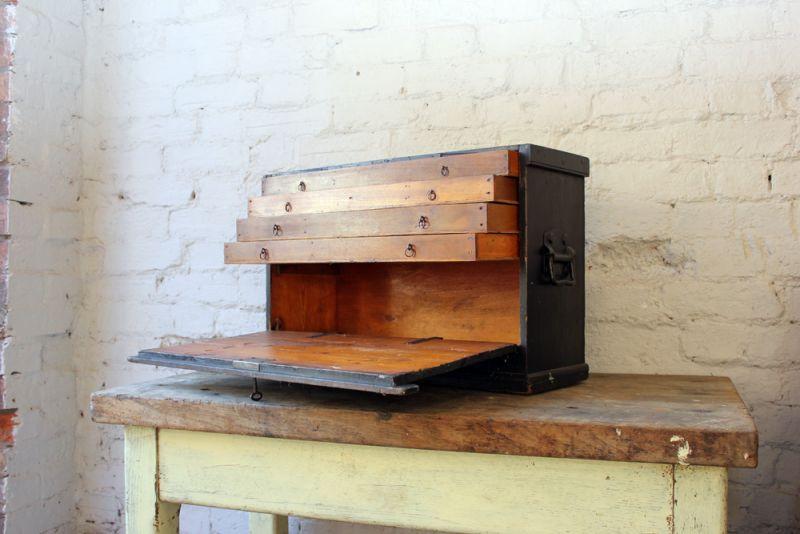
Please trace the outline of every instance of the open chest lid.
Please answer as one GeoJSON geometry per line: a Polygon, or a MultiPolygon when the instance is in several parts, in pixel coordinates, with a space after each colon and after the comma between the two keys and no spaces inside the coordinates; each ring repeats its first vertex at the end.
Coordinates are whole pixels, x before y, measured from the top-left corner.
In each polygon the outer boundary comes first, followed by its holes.
{"type": "Polygon", "coordinates": [[[517,349],[513,344],[489,342],[449,340],[438,338],[411,338],[379,337],[326,333],[279,331],[268,331],[234,337],[220,338],[170,347],[146,350],[129,359],[134,362],[240,375],[273,380],[398,395],[404,395],[419,390],[416,381],[478,362],[511,354],[517,349]]]}

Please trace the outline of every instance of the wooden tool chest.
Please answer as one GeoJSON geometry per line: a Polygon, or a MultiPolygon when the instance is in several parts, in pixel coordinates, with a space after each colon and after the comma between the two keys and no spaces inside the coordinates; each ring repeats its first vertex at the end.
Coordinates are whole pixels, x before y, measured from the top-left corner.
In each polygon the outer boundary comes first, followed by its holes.
{"type": "Polygon", "coordinates": [[[584,181],[589,172],[588,158],[525,143],[506,147],[420,156],[264,176],[262,195],[249,200],[248,217],[237,222],[237,241],[225,245],[226,264],[267,264],[268,287],[266,332],[143,351],[131,359],[136,362],[245,375],[257,378],[402,395],[416,391],[424,381],[504,392],[533,393],[572,384],[587,377],[588,368],[584,361],[584,181]]]}

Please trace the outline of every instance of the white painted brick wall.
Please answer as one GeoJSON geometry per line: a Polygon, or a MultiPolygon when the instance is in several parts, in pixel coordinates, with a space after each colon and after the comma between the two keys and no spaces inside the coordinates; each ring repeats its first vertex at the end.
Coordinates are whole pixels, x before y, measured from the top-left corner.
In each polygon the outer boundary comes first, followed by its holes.
{"type": "MultiPolygon", "coordinates": [[[[9,391],[23,392],[21,442],[48,448],[43,461],[24,451],[10,483],[10,522],[31,520],[26,532],[44,531],[46,520],[34,505],[46,486],[62,500],[47,500],[55,518],[69,525],[68,495],[75,480],[76,532],[103,533],[122,531],[121,431],[86,420],[87,399],[92,390],[170,373],[125,363],[140,348],[197,337],[248,332],[263,326],[263,270],[222,265],[222,243],[234,237],[234,223],[264,172],[453,149],[531,142],[585,154],[593,160],[592,176],[587,182],[587,358],[594,371],[731,375],[755,417],[761,433],[760,468],[731,472],[730,525],[733,532],[789,533],[800,528],[797,496],[800,491],[800,296],[798,215],[800,191],[800,1],[529,0],[284,1],[208,0],[85,1],[82,21],[76,2],[36,1],[20,18],[20,57],[39,62],[18,67],[17,95],[26,90],[17,127],[27,164],[14,172],[15,194],[34,201],[34,207],[12,213],[21,254],[12,254],[11,320],[24,309],[37,321],[17,321],[16,375],[9,377],[9,391]],[[50,40],[51,53],[25,44],[25,32],[50,40]],[[74,448],[74,469],[55,459],[74,448]],[[77,315],[75,299],[59,300],[65,292],[81,296],[77,315]],[[52,466],[56,487],[42,482],[52,466]],[[78,371],[77,384],[64,377],[72,367],[78,371]],[[42,391],[41,379],[59,388],[42,391]]],[[[191,508],[183,514],[186,533],[244,533],[243,515],[191,508]]],[[[352,528],[308,522],[303,532],[353,532],[352,528]]]]}
{"type": "Polygon", "coordinates": [[[29,0],[18,7],[17,18],[21,34],[17,42],[13,83],[12,136],[9,157],[13,166],[11,198],[32,204],[10,203],[9,326],[11,342],[5,353],[6,404],[19,408],[19,425],[9,464],[7,532],[75,533],[74,497],[78,487],[74,461],[77,413],[73,325],[82,294],[77,241],[82,231],[83,217],[76,202],[82,180],[80,130],[81,101],[79,97],[84,48],[81,1],[77,0],[48,1],[29,0]]]}

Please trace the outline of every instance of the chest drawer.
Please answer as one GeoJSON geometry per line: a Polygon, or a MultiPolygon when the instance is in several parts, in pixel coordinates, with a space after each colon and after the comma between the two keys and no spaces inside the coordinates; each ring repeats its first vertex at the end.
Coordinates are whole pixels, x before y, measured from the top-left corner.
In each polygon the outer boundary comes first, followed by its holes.
{"type": "Polygon", "coordinates": [[[516,259],[518,252],[518,237],[513,234],[443,234],[439,235],[422,235],[284,240],[227,243],[225,249],[225,259],[227,263],[246,264],[268,263],[275,264],[309,263],[390,262],[448,262],[516,259]]]}
{"type": "Polygon", "coordinates": [[[400,158],[393,160],[383,160],[324,169],[317,169],[265,176],[262,183],[262,193],[266,195],[321,191],[331,189],[390,184],[391,183],[484,175],[509,176],[516,177],[520,175],[519,153],[514,150],[491,150],[458,154],[446,154],[435,157],[424,157],[400,158]]]}
{"type": "Polygon", "coordinates": [[[516,203],[518,196],[518,183],[516,178],[497,176],[471,176],[466,177],[372,185],[324,190],[262,196],[250,199],[248,212],[250,216],[264,217],[291,214],[324,213],[365,210],[409,206],[428,206],[482,202],[516,203]]]}
{"type": "Polygon", "coordinates": [[[237,221],[237,241],[245,241],[382,236],[425,234],[474,233],[516,233],[518,229],[518,207],[514,205],[491,203],[473,203],[435,206],[418,206],[357,211],[266,217],[251,217],[237,221]]]}

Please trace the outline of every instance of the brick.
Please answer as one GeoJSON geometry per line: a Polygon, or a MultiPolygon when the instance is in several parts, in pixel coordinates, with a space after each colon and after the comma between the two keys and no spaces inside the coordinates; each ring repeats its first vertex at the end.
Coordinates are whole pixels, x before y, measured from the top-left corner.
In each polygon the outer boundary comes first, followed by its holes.
{"type": "Polygon", "coordinates": [[[299,69],[319,69],[328,67],[331,49],[336,40],[327,35],[300,38],[291,37],[263,42],[244,42],[238,54],[241,64],[240,70],[242,75],[262,77],[277,72],[292,72],[297,73],[299,69]]]}
{"type": "Polygon", "coordinates": [[[716,278],[750,277],[757,276],[765,271],[765,253],[762,246],[755,240],[744,238],[737,240],[724,237],[685,240],[685,252],[692,262],[692,272],[705,278],[716,278]]]}
{"type": "Polygon", "coordinates": [[[433,28],[424,32],[424,43],[425,57],[429,59],[436,59],[459,58],[473,55],[478,49],[477,33],[474,27],[465,25],[460,25],[456,26],[450,26],[433,28]]]}
{"type": "Polygon", "coordinates": [[[480,52],[487,56],[501,58],[517,55],[526,55],[530,53],[541,53],[542,49],[572,46],[581,43],[583,34],[580,21],[576,20],[562,19],[560,20],[533,20],[517,22],[508,22],[500,24],[484,24],[479,27],[478,34],[480,52]]]}
{"type": "Polygon", "coordinates": [[[404,99],[395,99],[393,100],[382,100],[375,102],[351,101],[342,101],[334,105],[332,116],[332,126],[338,130],[354,130],[370,126],[381,128],[395,128],[411,123],[416,120],[422,115],[427,115],[431,112],[431,108],[437,108],[438,102],[427,103],[420,100],[404,99]]]}
{"type": "Polygon", "coordinates": [[[716,41],[741,41],[759,39],[769,36],[771,31],[773,9],[766,5],[739,5],[741,6],[722,7],[709,11],[708,37],[716,41]]]}
{"type": "Polygon", "coordinates": [[[676,237],[680,239],[687,237],[691,238],[700,237],[727,237],[733,235],[735,206],[731,203],[719,202],[680,202],[675,204],[673,230],[676,237]]]}
{"type": "Polygon", "coordinates": [[[586,234],[588,242],[600,242],[622,236],[632,238],[647,239],[663,235],[669,231],[672,210],[669,205],[626,198],[618,198],[603,200],[588,198],[586,202],[586,234]],[[624,218],[619,218],[615,214],[625,213],[624,218]]]}
{"type": "Polygon", "coordinates": [[[773,197],[776,184],[775,176],[769,178],[773,172],[769,170],[771,166],[762,161],[744,160],[722,160],[708,165],[708,173],[713,184],[714,192],[717,198],[734,201],[748,199],[748,200],[765,199],[773,197]]]}
{"type": "Polygon", "coordinates": [[[271,39],[288,33],[290,29],[291,11],[289,5],[283,5],[275,6],[271,5],[265,6],[258,5],[249,7],[246,20],[245,32],[244,36],[247,41],[254,40],[262,40],[271,39]]]}
{"type": "Polygon", "coordinates": [[[766,77],[788,75],[797,72],[800,67],[800,58],[794,52],[798,46],[798,37],[792,38],[691,45],[686,48],[683,59],[683,72],[686,76],[738,81],[762,80],[766,77]]]}
{"type": "Polygon", "coordinates": [[[637,47],[663,43],[692,42],[703,35],[706,16],[702,10],[692,11],[666,10],[659,12],[635,12],[631,10],[612,12],[609,16],[596,16],[587,17],[584,24],[588,40],[598,47],[607,48],[630,49],[637,47]]]}
{"type": "Polygon", "coordinates": [[[346,95],[346,99],[363,100],[372,100],[377,96],[381,98],[399,98],[409,93],[409,88],[405,83],[407,69],[403,66],[395,64],[391,65],[381,65],[367,66],[355,68],[333,67],[322,75],[310,75],[310,92],[315,95],[326,94],[329,90],[341,95],[346,95]]]}
{"type": "Polygon", "coordinates": [[[753,238],[758,236],[771,237],[797,237],[798,233],[795,221],[796,207],[793,202],[774,202],[770,203],[760,202],[737,202],[734,207],[735,227],[753,238]]]}
{"type": "Polygon", "coordinates": [[[698,367],[681,359],[677,333],[677,329],[670,326],[652,328],[644,326],[615,323],[599,323],[589,322],[587,326],[587,358],[594,372],[630,372],[631,368],[653,367],[657,366],[662,373],[690,373],[698,367]]]}
{"type": "Polygon", "coordinates": [[[768,174],[771,178],[771,182],[772,190],[775,194],[794,197],[800,196],[800,159],[792,159],[794,160],[776,162],[769,166],[770,170],[768,174]]]}
{"type": "Polygon", "coordinates": [[[11,97],[10,84],[10,72],[0,72],[0,101],[5,102],[9,102],[11,97]]]}
{"type": "Polygon", "coordinates": [[[512,93],[504,95],[508,98],[514,97],[513,91],[529,91],[544,87],[559,87],[563,82],[562,78],[565,68],[565,58],[560,54],[534,54],[519,58],[511,57],[506,60],[508,65],[507,84],[512,93]]]}
{"type": "Polygon", "coordinates": [[[443,86],[452,87],[459,87],[459,95],[469,95],[476,99],[494,94],[505,84],[508,72],[507,67],[502,63],[481,58],[480,62],[470,61],[469,68],[459,62],[439,61],[431,61],[412,63],[404,67],[405,77],[404,90],[403,94],[410,96],[428,96],[439,93],[443,86]]]}
{"type": "Polygon", "coordinates": [[[285,73],[272,75],[268,80],[264,81],[258,89],[257,103],[269,109],[296,108],[302,107],[310,97],[312,93],[311,83],[307,77],[300,75],[285,73]]]}
{"type": "Polygon", "coordinates": [[[755,280],[725,282],[692,280],[687,279],[666,282],[663,289],[664,303],[674,315],[691,320],[706,320],[716,318],[738,321],[773,321],[779,318],[783,312],[783,308],[774,288],[766,282],[755,280]]]}
{"type": "Polygon", "coordinates": [[[193,0],[183,2],[183,6],[181,16],[184,18],[206,17],[212,15],[219,14],[224,8],[224,2],[221,0],[193,0]]]}
{"type": "Polygon", "coordinates": [[[758,81],[745,81],[734,84],[718,83],[709,84],[708,93],[709,109],[712,113],[729,116],[735,114],[760,116],[765,117],[770,115],[777,106],[776,86],[759,79],[758,81]]]}
{"type": "Polygon", "coordinates": [[[423,33],[408,29],[402,30],[373,30],[366,32],[349,33],[340,37],[332,51],[332,61],[338,64],[350,65],[356,68],[366,65],[375,64],[386,64],[408,62],[421,59],[423,48],[423,33]],[[386,47],[384,43],[392,43],[391,47],[386,47]]]}
{"type": "Polygon", "coordinates": [[[620,124],[624,121],[628,123],[632,120],[646,124],[666,119],[702,119],[708,112],[709,101],[706,83],[686,82],[678,85],[650,84],[600,90],[592,97],[592,116],[603,120],[606,125],[611,118],[619,118],[620,124]]]}
{"type": "Polygon", "coordinates": [[[376,3],[363,0],[357,0],[349,2],[345,5],[340,5],[336,9],[322,0],[316,0],[306,4],[294,6],[294,30],[299,35],[310,35],[340,31],[368,30],[377,26],[379,13],[378,7],[376,3]]]}
{"type": "Polygon", "coordinates": [[[14,57],[16,37],[10,34],[0,34],[0,68],[9,68],[14,62],[14,57]]]}
{"type": "Polygon", "coordinates": [[[791,125],[786,121],[774,119],[752,122],[727,120],[704,122],[699,124],[683,123],[672,128],[672,153],[677,156],[705,159],[716,156],[743,158],[763,157],[764,154],[789,154],[792,147],[790,140],[792,135],[791,125]],[[771,134],[754,138],[750,135],[755,127],[771,134]]]}
{"type": "Polygon", "coordinates": [[[566,59],[565,80],[569,86],[623,85],[636,81],[669,79],[676,75],[679,69],[681,49],[674,45],[667,45],[642,47],[631,50],[598,52],[579,51],[570,53],[566,59]]]}
{"type": "Polygon", "coordinates": [[[256,83],[234,78],[219,82],[204,84],[193,83],[179,87],[175,92],[175,108],[179,111],[184,111],[210,108],[215,109],[227,109],[239,107],[243,105],[252,105],[255,101],[256,93],[259,87],[256,83]]]}
{"type": "Polygon", "coordinates": [[[592,162],[591,186],[593,190],[607,192],[622,196],[631,196],[638,199],[651,199],[662,204],[676,204],[681,201],[713,200],[713,183],[708,174],[708,164],[703,162],[657,161],[618,161],[610,163],[592,162]]]}

